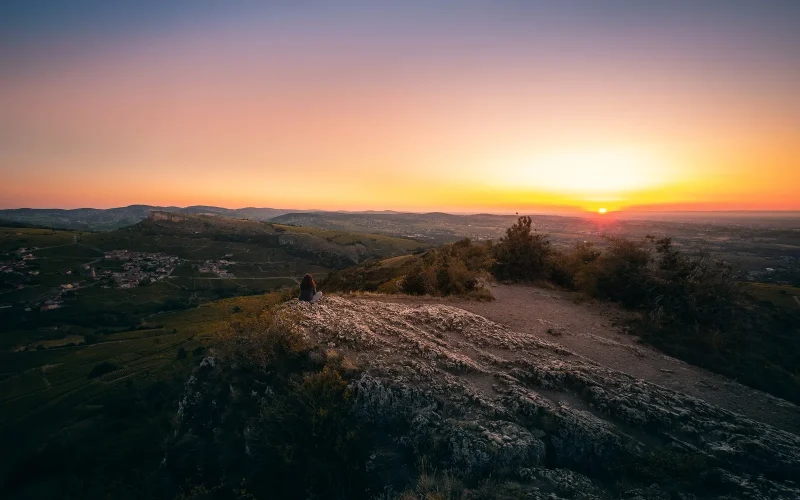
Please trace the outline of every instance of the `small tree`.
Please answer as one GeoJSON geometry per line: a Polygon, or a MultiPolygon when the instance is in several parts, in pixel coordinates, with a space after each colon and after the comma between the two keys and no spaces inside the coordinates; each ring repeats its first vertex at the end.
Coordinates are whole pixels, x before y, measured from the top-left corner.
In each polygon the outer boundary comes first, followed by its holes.
{"type": "Polygon", "coordinates": [[[682,252],[675,247],[670,238],[663,238],[655,241],[654,295],[648,315],[652,321],[716,330],[729,331],[741,325],[742,316],[750,316],[746,310],[744,292],[740,282],[736,278],[734,269],[726,262],[715,259],[706,250],[689,254],[682,252]]]}
{"type": "Polygon", "coordinates": [[[436,294],[437,288],[437,277],[433,266],[427,266],[423,264],[418,264],[409,271],[403,279],[400,287],[403,292],[414,295],[423,295],[427,294],[432,295],[436,294]]]}
{"type": "Polygon", "coordinates": [[[507,229],[505,234],[493,248],[495,262],[493,266],[493,271],[496,276],[501,279],[517,281],[527,281],[546,278],[548,269],[547,260],[552,251],[548,235],[532,231],[532,219],[528,216],[521,216],[514,225],[507,229]]]}
{"type": "Polygon", "coordinates": [[[594,259],[584,275],[578,277],[579,287],[591,295],[620,303],[627,307],[645,307],[650,299],[654,286],[652,278],[652,273],[649,267],[652,260],[651,250],[648,244],[649,240],[637,241],[616,237],[605,237],[609,244],[600,256],[594,259]]]}
{"type": "Polygon", "coordinates": [[[580,288],[580,284],[586,283],[587,273],[591,273],[593,264],[601,256],[601,251],[596,248],[594,243],[585,241],[575,243],[572,248],[562,251],[555,249],[550,255],[548,260],[549,274],[550,281],[558,285],[573,289],[580,288]]]}

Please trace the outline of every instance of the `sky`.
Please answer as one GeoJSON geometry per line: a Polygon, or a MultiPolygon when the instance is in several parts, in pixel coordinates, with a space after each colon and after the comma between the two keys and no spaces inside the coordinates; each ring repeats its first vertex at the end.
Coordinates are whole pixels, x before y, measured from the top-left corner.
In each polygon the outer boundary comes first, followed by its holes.
{"type": "Polygon", "coordinates": [[[275,1],[75,0],[68,2],[6,0],[0,4],[0,208],[105,208],[133,204],[285,207],[302,209],[485,212],[552,212],[636,210],[800,210],[800,1],[678,0],[648,3],[639,0],[275,1]]]}

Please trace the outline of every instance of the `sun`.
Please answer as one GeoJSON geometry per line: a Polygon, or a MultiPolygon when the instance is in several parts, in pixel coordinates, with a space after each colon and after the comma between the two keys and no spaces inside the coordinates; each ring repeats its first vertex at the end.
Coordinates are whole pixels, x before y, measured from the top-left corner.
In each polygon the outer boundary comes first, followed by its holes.
{"type": "Polygon", "coordinates": [[[602,207],[597,210],[599,214],[606,214],[608,210],[606,208],[602,207]]]}

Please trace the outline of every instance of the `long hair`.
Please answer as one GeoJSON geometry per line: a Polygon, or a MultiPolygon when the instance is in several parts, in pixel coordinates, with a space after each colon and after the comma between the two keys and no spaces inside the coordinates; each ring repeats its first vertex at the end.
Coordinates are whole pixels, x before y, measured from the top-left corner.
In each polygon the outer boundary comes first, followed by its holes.
{"type": "Polygon", "coordinates": [[[300,289],[316,288],[316,284],[310,274],[306,274],[303,278],[300,287],[302,288],[300,289]]]}

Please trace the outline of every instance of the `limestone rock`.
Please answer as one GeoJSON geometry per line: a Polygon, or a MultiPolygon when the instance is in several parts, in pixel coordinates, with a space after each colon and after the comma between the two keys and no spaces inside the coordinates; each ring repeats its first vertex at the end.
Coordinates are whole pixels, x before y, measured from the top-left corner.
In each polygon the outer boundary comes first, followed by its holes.
{"type": "Polygon", "coordinates": [[[520,482],[524,498],[612,498],[648,499],[721,497],[730,498],[800,498],[800,489],[793,483],[800,468],[800,437],[671,390],[598,365],[555,343],[509,330],[482,317],[454,307],[431,304],[416,306],[357,298],[327,296],[315,305],[292,303],[285,306],[297,313],[308,336],[324,345],[333,343],[366,371],[353,385],[356,394],[355,417],[392,432],[396,443],[414,453],[436,457],[437,462],[465,474],[484,474],[520,482]],[[609,491],[620,471],[630,471],[642,485],[622,491],[609,491]]]}

